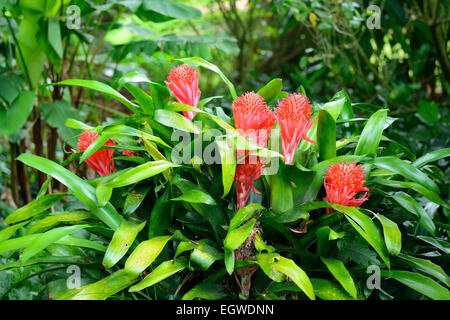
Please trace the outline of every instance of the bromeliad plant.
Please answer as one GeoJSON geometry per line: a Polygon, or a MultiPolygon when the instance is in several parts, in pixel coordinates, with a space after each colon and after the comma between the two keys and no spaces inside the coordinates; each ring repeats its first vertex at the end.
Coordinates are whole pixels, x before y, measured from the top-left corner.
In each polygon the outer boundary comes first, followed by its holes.
{"type": "Polygon", "coordinates": [[[0,266],[1,270],[39,266],[39,274],[49,274],[48,295],[56,299],[122,299],[135,298],[158,299],[420,299],[450,299],[448,275],[444,271],[448,254],[449,205],[440,197],[439,177],[442,173],[432,162],[450,155],[450,149],[436,150],[418,158],[404,146],[389,138],[388,131],[395,119],[388,117],[388,109],[380,109],[367,118],[356,118],[348,95],[342,91],[326,104],[311,104],[304,92],[289,94],[283,91],[281,79],[274,79],[257,92],[247,92],[238,97],[234,86],[217,67],[200,58],[187,58],[170,72],[166,85],[152,82],[142,75],[125,76],[118,81],[134,98],[133,102],[106,84],[88,80],[66,80],[53,85],[79,86],[99,91],[123,103],[133,113],[116,122],[96,127],[71,119],[65,125],[83,131],[78,138],[78,149],[62,164],[29,154],[22,154],[19,158],[23,163],[47,174],[49,178],[34,201],[10,214],[5,220],[8,227],[0,231],[0,255],[9,252],[10,261],[0,266]],[[214,97],[202,97],[198,86],[199,68],[217,72],[229,89],[233,102],[220,105],[214,97]],[[55,273],[55,267],[66,268],[70,265],[80,265],[82,287],[67,289],[66,274],[55,273]],[[66,169],[67,164],[77,159],[91,168],[100,176],[90,181],[66,169]],[[45,194],[50,180],[67,186],[68,193],[45,194]],[[151,94],[134,84],[145,81],[151,94]]]}

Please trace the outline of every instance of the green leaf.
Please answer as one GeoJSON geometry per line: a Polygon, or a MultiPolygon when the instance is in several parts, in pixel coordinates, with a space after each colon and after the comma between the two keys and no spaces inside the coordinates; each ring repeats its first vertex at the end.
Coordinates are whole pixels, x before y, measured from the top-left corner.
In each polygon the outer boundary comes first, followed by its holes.
{"type": "Polygon", "coordinates": [[[282,83],[282,79],[278,78],[274,78],[276,79],[273,79],[257,92],[257,94],[264,98],[265,102],[269,103],[275,99],[281,91],[283,87],[282,83]]]}
{"type": "Polygon", "coordinates": [[[370,218],[354,207],[347,207],[336,204],[330,204],[336,210],[343,213],[347,219],[355,229],[375,250],[383,260],[390,269],[390,262],[388,252],[380,231],[375,224],[370,218]]]}
{"type": "Polygon", "coordinates": [[[152,98],[143,90],[140,88],[130,83],[126,83],[125,86],[136,99],[142,108],[143,112],[151,117],[153,117],[154,111],[154,107],[152,98]]]}
{"type": "Polygon", "coordinates": [[[271,279],[276,282],[280,282],[284,281],[286,277],[284,273],[281,272],[274,268],[273,267],[273,263],[274,263],[279,260],[281,256],[277,253],[265,253],[263,254],[257,254],[256,256],[258,264],[266,275],[271,279]]]}
{"type": "Polygon", "coordinates": [[[353,300],[353,298],[341,287],[335,283],[331,281],[324,279],[310,278],[311,282],[314,288],[315,295],[324,300],[353,300]]]}
{"type": "Polygon", "coordinates": [[[70,246],[74,246],[79,247],[92,249],[103,253],[106,251],[106,247],[96,242],[87,239],[76,237],[69,235],[68,235],[56,241],[57,244],[61,244],[70,246]]]}
{"type": "Polygon", "coordinates": [[[265,208],[261,205],[256,203],[251,203],[239,209],[234,215],[230,221],[229,228],[229,230],[233,230],[240,226],[242,223],[246,221],[255,214],[255,212],[262,210],[265,208]]]}
{"type": "Polygon", "coordinates": [[[210,241],[200,240],[197,245],[194,242],[193,250],[190,257],[190,263],[194,265],[194,266],[198,266],[201,270],[206,270],[216,261],[221,260],[225,257],[219,250],[212,246],[208,244],[210,241]]]}
{"type": "Polygon", "coordinates": [[[107,225],[114,230],[120,225],[123,219],[117,212],[111,204],[108,204],[102,208],[98,208],[96,201],[96,195],[94,187],[82,179],[63,167],[47,159],[37,156],[29,154],[22,154],[17,159],[27,165],[35,168],[51,176],[69,188],[71,191],[90,211],[107,225]]]}
{"type": "Polygon", "coordinates": [[[328,226],[323,226],[319,228],[315,231],[317,239],[317,254],[321,256],[330,256],[336,248],[336,240],[344,237],[345,233],[343,232],[338,233],[332,229],[328,226]]]}
{"type": "Polygon", "coordinates": [[[149,225],[148,236],[150,239],[167,233],[167,229],[171,226],[171,213],[170,202],[168,202],[169,192],[170,194],[170,189],[166,189],[166,190],[156,201],[151,212],[149,225]]]}
{"type": "Polygon", "coordinates": [[[62,198],[68,195],[67,193],[62,193],[58,194],[51,194],[45,195],[38,199],[33,201],[11,213],[9,216],[7,216],[4,222],[6,225],[26,220],[37,215],[51,207],[55,204],[59,202],[62,198]]]}
{"type": "Polygon", "coordinates": [[[168,261],[164,261],[149,274],[141,281],[129,289],[130,292],[134,292],[142,290],[148,287],[152,286],[161,281],[185,269],[186,266],[185,263],[179,260],[170,260],[168,261]]]}
{"type": "Polygon", "coordinates": [[[240,227],[236,229],[230,230],[229,231],[226,236],[224,240],[224,247],[230,250],[234,250],[238,248],[247,238],[253,229],[254,226],[257,220],[255,219],[251,219],[251,220],[240,227]]]}
{"type": "Polygon", "coordinates": [[[226,270],[230,276],[233,273],[235,264],[235,258],[234,251],[226,248],[224,248],[224,261],[226,269],[226,270]]]}
{"type": "Polygon", "coordinates": [[[254,242],[255,248],[258,252],[267,251],[267,253],[271,253],[275,251],[275,248],[269,245],[267,245],[258,233],[255,233],[255,244],[254,242]]]}
{"type": "Polygon", "coordinates": [[[309,278],[303,270],[295,264],[295,262],[289,259],[280,256],[278,261],[272,264],[273,268],[289,277],[311,300],[315,300],[315,296],[313,287],[309,278]]]}
{"type": "Polygon", "coordinates": [[[88,159],[90,157],[97,151],[102,148],[105,144],[110,138],[111,137],[110,135],[102,134],[96,138],[94,142],[91,143],[88,147],[83,153],[80,158],[79,161],[81,163],[88,159]]]}
{"type": "Polygon", "coordinates": [[[54,50],[57,55],[60,59],[63,57],[63,48],[62,44],[61,33],[58,17],[50,17],[48,20],[48,40],[51,46],[54,50]]]}
{"type": "Polygon", "coordinates": [[[332,117],[335,121],[336,121],[339,116],[344,108],[346,104],[346,97],[337,93],[333,98],[332,100],[326,103],[322,106],[322,110],[326,110],[332,117]]]}
{"type": "Polygon", "coordinates": [[[180,300],[192,300],[196,299],[215,300],[221,299],[227,296],[225,289],[221,286],[215,283],[205,282],[197,285],[185,294],[180,300]]]}
{"type": "Polygon", "coordinates": [[[23,11],[24,18],[21,20],[17,36],[16,56],[17,62],[23,74],[28,79],[33,90],[36,88],[42,76],[44,65],[47,59],[46,55],[41,45],[38,40],[40,33],[42,22],[41,23],[42,14],[34,12],[32,13],[27,10],[23,11]]]}
{"type": "Polygon", "coordinates": [[[123,210],[123,214],[125,215],[129,215],[136,211],[136,210],[140,205],[145,198],[150,189],[149,185],[144,187],[138,187],[134,188],[134,190],[129,193],[125,200],[123,210]]]}
{"type": "Polygon", "coordinates": [[[230,191],[234,181],[236,166],[234,144],[230,145],[226,139],[222,139],[216,138],[215,143],[217,144],[221,160],[222,174],[222,183],[224,191],[222,197],[226,197],[230,191]]]}
{"type": "Polygon", "coordinates": [[[192,203],[201,203],[209,205],[216,205],[216,203],[214,199],[208,194],[200,190],[196,189],[191,189],[184,193],[183,194],[183,195],[176,198],[172,198],[171,201],[184,201],[192,203]]]}
{"type": "Polygon", "coordinates": [[[36,93],[29,91],[24,91],[20,93],[20,94],[8,108],[8,110],[0,106],[0,134],[1,134],[7,137],[19,130],[25,123],[32,110],[34,103],[36,99],[36,93]]]}
{"type": "Polygon", "coordinates": [[[96,188],[96,195],[99,208],[100,207],[104,207],[109,201],[111,197],[112,193],[112,188],[108,186],[103,183],[98,183],[97,187],[96,188]]]}
{"type": "Polygon", "coordinates": [[[136,12],[141,19],[154,21],[157,22],[161,22],[169,20],[173,18],[190,19],[200,19],[202,15],[201,11],[196,8],[189,6],[176,2],[165,0],[152,0],[150,1],[143,1],[141,6],[137,12],[136,12]]]}
{"type": "Polygon", "coordinates": [[[15,234],[18,229],[19,229],[28,222],[23,222],[6,228],[2,230],[0,230],[0,242],[4,241],[8,239],[15,234]]]}
{"type": "Polygon", "coordinates": [[[319,151],[321,159],[325,160],[337,157],[336,156],[336,125],[335,121],[331,115],[325,110],[321,110],[319,113],[317,133],[319,151]]]}
{"type": "Polygon", "coordinates": [[[44,257],[40,257],[28,260],[25,262],[17,261],[13,261],[0,266],[0,271],[15,268],[25,267],[37,264],[56,264],[79,265],[92,265],[92,262],[86,262],[82,256],[46,256],[44,257]]]}
{"type": "Polygon", "coordinates": [[[425,187],[417,183],[408,181],[397,181],[385,179],[374,179],[373,182],[379,184],[391,187],[395,189],[402,188],[408,188],[414,190],[426,198],[431,201],[442,206],[448,206],[437,193],[432,191],[425,187]]]}
{"type": "Polygon", "coordinates": [[[439,110],[437,104],[433,101],[429,101],[421,99],[418,103],[417,106],[417,111],[420,116],[428,122],[431,123],[436,123],[439,119],[439,110]]]}
{"type": "Polygon", "coordinates": [[[322,260],[332,274],[339,282],[342,286],[353,298],[357,299],[357,289],[353,280],[350,274],[347,269],[344,265],[342,261],[335,259],[331,258],[327,258],[321,257],[322,260]]]}
{"type": "Polygon", "coordinates": [[[411,265],[421,270],[438,279],[448,286],[450,286],[450,278],[441,267],[435,264],[429,260],[422,259],[404,254],[402,254],[398,257],[406,261],[411,265]]]}
{"type": "Polygon", "coordinates": [[[66,236],[79,230],[87,227],[89,225],[76,225],[74,226],[62,227],[51,230],[41,234],[29,244],[23,252],[21,256],[20,260],[24,262],[43,250],[49,245],[66,236]]]}
{"type": "Polygon", "coordinates": [[[154,120],[166,126],[177,129],[197,134],[201,133],[200,132],[199,128],[191,121],[182,115],[172,111],[163,109],[156,109],[154,116],[154,120]]]}
{"type": "Polygon", "coordinates": [[[382,133],[384,129],[387,117],[388,110],[383,109],[377,111],[370,117],[363,130],[360,137],[355,151],[355,155],[371,155],[375,157],[377,154],[377,150],[382,137],[382,133]]]}
{"type": "Polygon", "coordinates": [[[433,180],[428,177],[421,171],[416,168],[410,164],[395,157],[379,157],[369,162],[374,164],[376,167],[385,169],[401,175],[406,178],[416,182],[427,188],[428,188],[437,193],[439,193],[439,188],[433,180]]]}
{"type": "Polygon", "coordinates": [[[127,270],[121,269],[106,277],[101,280],[94,283],[83,286],[77,289],[74,289],[56,298],[56,300],[103,300],[126,288],[132,284],[137,280],[137,275],[132,273],[127,272],[127,270]]]}
{"type": "Polygon", "coordinates": [[[16,238],[1,241],[0,244],[0,255],[8,251],[13,251],[27,246],[33,241],[41,235],[42,234],[31,234],[33,235],[28,235],[16,238]]]}
{"type": "Polygon", "coordinates": [[[415,215],[419,219],[419,223],[432,235],[435,235],[436,231],[436,227],[432,219],[421,205],[412,197],[410,195],[403,192],[396,192],[392,197],[395,201],[401,205],[404,209],[415,215]]]}
{"type": "Polygon", "coordinates": [[[100,133],[105,136],[112,137],[116,136],[119,137],[123,136],[123,135],[136,137],[141,139],[142,138],[155,142],[163,146],[169,147],[161,138],[150,134],[144,131],[139,130],[129,126],[123,125],[111,125],[102,130],[100,133]]]}
{"type": "Polygon", "coordinates": [[[135,239],[137,235],[145,226],[146,222],[144,222],[138,225],[124,220],[121,225],[117,228],[109,245],[103,260],[103,264],[106,268],[110,268],[116,264],[126,253],[131,246],[135,239]]]}
{"type": "Polygon", "coordinates": [[[414,272],[395,270],[391,270],[390,272],[386,270],[381,270],[381,276],[388,278],[393,278],[398,281],[411,288],[434,300],[450,300],[450,291],[437,283],[430,278],[414,272]]]}
{"type": "Polygon", "coordinates": [[[31,234],[37,231],[43,232],[55,225],[62,222],[71,222],[69,223],[78,222],[90,218],[95,218],[90,212],[84,211],[74,211],[72,212],[59,214],[48,216],[44,218],[37,221],[30,226],[27,231],[27,234],[31,234]]]}
{"type": "Polygon", "coordinates": [[[450,156],[450,148],[444,148],[446,149],[441,149],[430,152],[415,160],[412,164],[415,168],[420,168],[427,164],[449,156],[450,156]]]}
{"type": "Polygon", "coordinates": [[[135,167],[117,176],[113,179],[105,184],[108,188],[117,188],[133,184],[156,175],[167,170],[172,167],[177,167],[178,165],[172,163],[167,161],[159,160],[161,161],[148,162],[141,165],[135,167]]]}
{"type": "Polygon", "coordinates": [[[450,244],[445,240],[434,237],[424,236],[420,236],[420,235],[416,237],[432,245],[438,249],[442,251],[446,254],[449,254],[450,252],[450,244]]]}
{"type": "Polygon", "coordinates": [[[237,95],[236,90],[234,86],[231,82],[216,65],[212,64],[209,62],[199,57],[187,57],[189,58],[176,59],[176,60],[184,62],[184,63],[193,64],[199,65],[208,69],[218,74],[228,87],[230,92],[233,99],[234,101],[237,97],[237,95]]]}
{"type": "Polygon", "coordinates": [[[140,243],[132,253],[127,260],[125,264],[125,270],[133,274],[137,275],[144,271],[156,258],[161,252],[166,244],[171,238],[173,236],[159,236],[145,241],[140,243]]]}
{"type": "Polygon", "coordinates": [[[60,85],[75,86],[79,86],[100,92],[108,96],[117,100],[134,112],[141,108],[127,99],[121,94],[106,84],[95,80],[70,79],[64,80],[56,83],[52,83],[45,86],[52,85],[60,85]]]}
{"type": "Polygon", "coordinates": [[[293,195],[291,186],[289,182],[286,165],[280,164],[277,174],[273,175],[267,176],[270,188],[270,205],[272,209],[275,213],[279,214],[288,210],[291,209],[294,205],[293,195]]]}
{"type": "Polygon", "coordinates": [[[70,128],[82,130],[92,130],[93,128],[92,126],[88,125],[83,122],[72,118],[68,118],[65,122],[64,125],[70,128]]]}
{"type": "Polygon", "coordinates": [[[402,244],[401,241],[401,233],[396,223],[392,221],[383,215],[374,214],[377,218],[382,224],[384,233],[384,237],[387,249],[390,254],[396,256],[400,253],[402,244]]]}

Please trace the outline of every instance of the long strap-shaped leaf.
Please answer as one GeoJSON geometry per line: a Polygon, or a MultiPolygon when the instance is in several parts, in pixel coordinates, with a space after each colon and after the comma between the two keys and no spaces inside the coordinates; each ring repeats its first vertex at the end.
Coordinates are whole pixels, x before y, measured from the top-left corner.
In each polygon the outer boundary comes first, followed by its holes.
{"type": "Polygon", "coordinates": [[[51,176],[69,188],[76,197],[88,207],[90,211],[94,214],[107,225],[114,230],[120,225],[123,219],[117,212],[113,206],[109,203],[100,209],[97,204],[95,188],[85,181],[60,165],[47,159],[31,154],[23,154],[18,157],[18,160],[51,176]]]}
{"type": "Polygon", "coordinates": [[[98,91],[117,100],[134,112],[141,108],[137,105],[133,103],[126,98],[121,94],[106,84],[95,80],[70,79],[56,83],[48,84],[49,85],[61,85],[76,86],[80,86],[89,89],[98,91]]]}

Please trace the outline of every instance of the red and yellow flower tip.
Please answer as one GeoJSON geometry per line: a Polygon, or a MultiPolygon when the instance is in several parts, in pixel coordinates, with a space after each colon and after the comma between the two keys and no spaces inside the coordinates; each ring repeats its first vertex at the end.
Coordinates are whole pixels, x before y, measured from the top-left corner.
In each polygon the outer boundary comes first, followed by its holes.
{"type": "MultiPolygon", "coordinates": [[[[168,81],[165,82],[179,103],[191,106],[196,107],[200,99],[201,92],[198,86],[199,72],[195,68],[185,65],[180,65],[171,69],[170,73],[167,79],[168,81]]],[[[188,111],[182,111],[185,117],[192,121],[196,114],[196,112],[188,111]]]]}
{"type": "MultiPolygon", "coordinates": [[[[365,181],[365,175],[361,166],[356,164],[356,162],[350,163],[345,163],[342,162],[330,165],[324,179],[325,179],[324,184],[327,196],[323,199],[330,203],[334,203],[346,206],[358,207],[368,199],[369,188],[364,187],[365,181]],[[361,198],[356,198],[356,195],[360,192],[364,192],[361,198]]],[[[327,210],[328,212],[333,210],[327,210]]]]}
{"type": "Polygon", "coordinates": [[[126,150],[122,150],[122,154],[125,156],[134,156],[134,153],[132,151],[126,150]]]}
{"type": "Polygon", "coordinates": [[[235,127],[244,137],[261,146],[267,147],[269,137],[272,129],[276,122],[276,119],[274,114],[268,107],[263,98],[252,91],[251,92],[247,92],[235,100],[232,105],[235,127]]]}
{"type": "Polygon", "coordinates": [[[236,209],[236,213],[240,208],[245,207],[248,200],[250,193],[251,188],[258,193],[260,192],[256,189],[253,184],[256,180],[260,178],[264,170],[265,163],[260,158],[256,156],[250,155],[244,159],[241,163],[237,164],[236,168],[235,177],[237,202],[236,209]]]}
{"type": "MultiPolygon", "coordinates": [[[[114,149],[102,149],[97,151],[93,154],[85,161],[88,165],[91,168],[98,174],[101,176],[107,175],[115,171],[113,157],[114,149]]],[[[99,137],[98,133],[85,130],[80,136],[78,140],[78,147],[80,151],[84,151],[99,137]]],[[[114,142],[110,139],[103,146],[114,146],[114,142]]]]}
{"type": "Polygon", "coordinates": [[[280,101],[275,111],[276,113],[276,117],[280,125],[282,144],[282,149],[286,164],[292,164],[295,153],[299,145],[301,138],[311,143],[316,144],[316,143],[308,138],[306,134],[313,124],[316,118],[311,119],[311,109],[312,107],[307,97],[299,93],[294,93],[280,101]]]}

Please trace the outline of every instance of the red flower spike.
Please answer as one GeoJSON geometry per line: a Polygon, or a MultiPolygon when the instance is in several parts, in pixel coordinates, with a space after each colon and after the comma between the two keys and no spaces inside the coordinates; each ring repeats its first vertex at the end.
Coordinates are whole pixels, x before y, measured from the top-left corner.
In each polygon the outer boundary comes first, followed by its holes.
{"type": "Polygon", "coordinates": [[[316,144],[316,143],[307,137],[306,134],[313,124],[316,118],[311,119],[311,109],[312,107],[307,97],[299,93],[293,93],[286,98],[280,101],[276,110],[276,117],[280,125],[282,144],[282,149],[286,164],[292,164],[295,153],[299,145],[301,138],[311,143],[316,144]]]}
{"type": "MultiPolygon", "coordinates": [[[[196,107],[199,101],[201,93],[200,89],[198,88],[198,84],[199,72],[194,68],[190,67],[186,65],[180,65],[173,68],[172,69],[168,77],[168,81],[165,82],[179,103],[191,106],[196,107]]],[[[182,111],[185,117],[192,121],[196,114],[196,112],[188,111],[182,111]]]]}
{"type": "Polygon", "coordinates": [[[241,163],[237,164],[236,169],[235,177],[237,201],[236,211],[245,206],[249,197],[251,188],[257,193],[261,193],[253,186],[254,181],[260,178],[264,170],[264,162],[259,157],[253,156],[247,156],[241,163]]]}
{"type": "MultiPolygon", "coordinates": [[[[233,102],[232,106],[234,117],[235,127],[242,135],[251,141],[263,147],[267,147],[269,137],[272,129],[276,121],[275,116],[272,111],[268,108],[262,97],[253,92],[248,92],[241,96],[233,102]]],[[[247,156],[241,162],[237,164],[235,177],[237,201],[236,211],[245,206],[249,197],[251,189],[259,193],[254,187],[253,183],[262,175],[265,164],[262,158],[255,156],[247,156]]],[[[249,152],[245,150],[236,150],[238,159],[249,152]]]]}
{"type": "MultiPolygon", "coordinates": [[[[114,149],[103,149],[97,151],[89,157],[86,161],[89,167],[93,169],[95,172],[101,176],[107,175],[115,171],[113,157],[114,149]]],[[[98,133],[85,130],[81,135],[78,140],[78,147],[80,151],[84,151],[99,137],[98,133]]],[[[110,139],[103,146],[114,146],[114,142],[110,139]]]]}
{"type": "Polygon", "coordinates": [[[269,137],[272,129],[276,122],[275,114],[270,110],[261,96],[252,91],[246,93],[235,100],[232,105],[235,126],[241,134],[241,135],[263,147],[267,147],[269,137]]]}
{"type": "MultiPolygon", "coordinates": [[[[343,164],[343,162],[330,165],[324,178],[325,180],[324,184],[327,195],[323,200],[324,200],[330,203],[335,203],[346,206],[358,207],[368,199],[368,195],[369,189],[363,186],[365,183],[365,177],[363,169],[360,165],[356,165],[356,162],[343,164]],[[362,197],[357,199],[356,196],[360,192],[365,192],[362,197]]],[[[327,213],[333,210],[327,209],[327,213]]]]}

